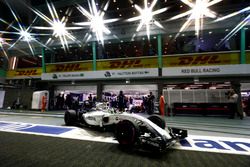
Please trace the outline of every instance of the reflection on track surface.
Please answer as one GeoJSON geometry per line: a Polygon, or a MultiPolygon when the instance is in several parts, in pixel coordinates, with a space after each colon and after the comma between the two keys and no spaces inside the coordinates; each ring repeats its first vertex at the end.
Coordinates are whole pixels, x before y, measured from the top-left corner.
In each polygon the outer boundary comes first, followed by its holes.
{"type": "MultiPolygon", "coordinates": [[[[0,121],[0,131],[32,134],[50,136],[64,138],[93,141],[103,142],[110,143],[118,143],[112,136],[112,134],[108,133],[101,133],[94,131],[88,131],[81,128],[74,127],[56,126],[36,124],[25,123],[13,122],[0,121]]],[[[226,153],[235,154],[250,155],[250,140],[245,138],[238,138],[220,137],[202,136],[198,136],[190,135],[186,139],[179,142],[172,148],[183,150],[189,150],[209,152],[213,152],[226,153]]]]}
{"type": "Polygon", "coordinates": [[[228,154],[205,152],[191,151],[172,149],[160,154],[153,152],[146,152],[143,150],[122,149],[118,144],[114,144],[101,142],[97,142],[82,140],[76,140],[44,136],[4,132],[0,132],[0,166],[3,167],[56,167],[113,167],[249,167],[250,161],[249,156],[244,155],[228,154]]]}

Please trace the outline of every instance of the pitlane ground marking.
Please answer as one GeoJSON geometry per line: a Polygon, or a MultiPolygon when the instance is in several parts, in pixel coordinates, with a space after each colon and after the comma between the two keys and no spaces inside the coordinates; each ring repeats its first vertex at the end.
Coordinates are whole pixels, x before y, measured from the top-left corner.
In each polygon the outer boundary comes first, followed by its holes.
{"type": "Polygon", "coordinates": [[[231,154],[248,155],[250,156],[250,138],[237,138],[210,136],[209,136],[208,136],[188,135],[188,137],[175,144],[173,147],[175,149],[186,150],[199,151],[206,152],[225,153],[231,154]]]}
{"type": "Polygon", "coordinates": [[[118,144],[118,143],[114,138],[113,136],[109,136],[107,137],[101,136],[94,132],[85,130],[81,128],[76,127],[47,125],[41,124],[35,124],[18,122],[0,121],[0,131],[18,133],[29,134],[46,136],[64,138],[82,140],[92,141],[110,143],[114,143],[118,144]]]}
{"type": "Polygon", "coordinates": [[[0,115],[0,117],[8,117],[10,115],[0,115]]]}
{"type": "MultiPolygon", "coordinates": [[[[92,131],[84,130],[83,128],[58,126],[38,124],[23,123],[19,122],[14,122],[0,121],[0,131],[9,132],[29,134],[47,136],[72,139],[100,142],[118,144],[112,135],[108,136],[104,136],[99,133],[92,131]]],[[[189,135],[188,137],[178,143],[178,142],[171,148],[175,149],[184,150],[201,151],[205,152],[226,153],[231,154],[250,155],[250,139],[242,138],[217,137],[205,136],[189,135]]],[[[107,134],[109,133],[104,133],[107,134]]]]}

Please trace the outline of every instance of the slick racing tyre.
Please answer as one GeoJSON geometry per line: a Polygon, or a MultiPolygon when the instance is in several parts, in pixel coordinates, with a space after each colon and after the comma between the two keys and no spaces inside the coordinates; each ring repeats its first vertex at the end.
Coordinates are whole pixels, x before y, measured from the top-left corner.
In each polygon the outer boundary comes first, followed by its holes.
{"type": "Polygon", "coordinates": [[[76,115],[76,111],[72,110],[67,110],[64,115],[64,120],[66,125],[69,126],[74,125],[76,123],[77,119],[76,115]]]}
{"type": "Polygon", "coordinates": [[[151,115],[153,116],[148,117],[149,120],[158,126],[163,129],[165,129],[166,125],[165,121],[161,116],[155,115],[151,115]]]}
{"type": "Polygon", "coordinates": [[[127,120],[123,120],[117,123],[116,128],[115,135],[120,145],[125,146],[133,146],[137,141],[137,140],[139,133],[139,129],[138,125],[133,122],[127,120]]]}

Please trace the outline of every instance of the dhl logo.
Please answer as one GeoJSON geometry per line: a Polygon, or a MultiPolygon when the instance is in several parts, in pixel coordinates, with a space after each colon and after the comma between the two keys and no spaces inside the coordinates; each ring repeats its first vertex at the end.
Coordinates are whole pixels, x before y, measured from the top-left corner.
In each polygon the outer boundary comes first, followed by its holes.
{"type": "Polygon", "coordinates": [[[179,63],[178,61],[177,65],[196,65],[201,64],[199,65],[210,64],[217,64],[221,63],[221,60],[219,60],[219,56],[217,55],[203,55],[205,56],[190,57],[192,56],[179,57],[178,59],[179,63]]]}
{"type": "Polygon", "coordinates": [[[220,58],[219,55],[205,55],[203,56],[192,56],[178,57],[177,62],[173,63],[170,64],[172,65],[183,66],[194,65],[198,65],[213,64],[217,64],[226,63],[226,62],[224,59],[223,61],[218,58],[220,58]]]}
{"type": "Polygon", "coordinates": [[[133,68],[144,67],[144,64],[142,64],[141,60],[136,59],[134,60],[118,60],[109,62],[109,64],[110,64],[108,68],[114,69],[119,68],[133,68]]]}
{"type": "Polygon", "coordinates": [[[39,75],[38,71],[35,69],[31,70],[17,70],[15,75],[18,76],[26,76],[39,75]]]}
{"type": "Polygon", "coordinates": [[[82,68],[80,63],[75,63],[77,64],[58,64],[54,65],[54,68],[50,70],[52,71],[50,72],[60,72],[75,71],[81,71],[85,69],[83,68],[82,68]]]}

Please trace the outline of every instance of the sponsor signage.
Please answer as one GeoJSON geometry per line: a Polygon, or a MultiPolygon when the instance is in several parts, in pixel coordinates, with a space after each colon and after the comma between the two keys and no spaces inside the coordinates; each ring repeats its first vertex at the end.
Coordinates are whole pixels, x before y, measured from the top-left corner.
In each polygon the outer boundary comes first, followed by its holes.
{"type": "Polygon", "coordinates": [[[137,78],[154,77],[158,77],[158,69],[156,68],[149,68],[147,69],[139,69],[119,70],[114,70],[96,71],[78,72],[58,73],[43,73],[42,76],[42,80],[74,80],[93,79],[106,79],[125,78],[137,78]]]}
{"type": "Polygon", "coordinates": [[[92,62],[83,62],[81,63],[72,63],[56,64],[52,64],[46,65],[46,72],[50,73],[53,72],[66,72],[83,71],[91,71],[92,69],[92,62]]]}
{"type": "Polygon", "coordinates": [[[235,64],[239,64],[240,60],[240,53],[221,53],[215,54],[217,53],[210,53],[212,54],[193,55],[187,55],[169,56],[164,56],[163,59],[163,67],[172,67],[189,66],[193,66],[220,65],[235,64]]]}
{"type": "Polygon", "coordinates": [[[250,65],[246,64],[243,64],[239,65],[230,65],[212,66],[206,66],[188,67],[177,67],[163,68],[162,72],[162,76],[166,77],[170,77],[197,76],[207,76],[211,75],[215,76],[220,75],[249,75],[250,73],[250,65]]]}
{"type": "Polygon", "coordinates": [[[246,52],[246,63],[249,64],[250,64],[250,51],[246,52]]]}
{"type": "Polygon", "coordinates": [[[97,61],[97,70],[111,70],[127,69],[132,68],[130,69],[141,68],[158,68],[158,62],[157,57],[151,57],[149,58],[143,58],[125,59],[116,60],[102,61],[97,61]]]}
{"type": "Polygon", "coordinates": [[[31,78],[40,78],[42,73],[42,69],[40,68],[24,68],[26,69],[22,69],[12,70],[7,72],[7,78],[17,79],[28,78],[26,77],[31,78]]]}
{"type": "MultiPolygon", "coordinates": [[[[209,53],[211,54],[187,55],[163,56],[163,69],[168,68],[174,72],[174,73],[167,76],[177,76],[176,73],[183,74],[185,73],[190,75],[197,74],[212,74],[216,74],[220,73],[223,74],[223,70],[222,66],[227,65],[239,65],[240,59],[240,53],[209,53]],[[205,66],[218,66],[221,68],[213,69],[209,67],[207,69],[203,68],[205,66]],[[176,71],[178,67],[184,71],[181,73],[176,71]],[[171,67],[176,67],[171,69],[171,67]],[[199,67],[198,69],[195,67],[199,67]]],[[[110,60],[97,60],[97,71],[100,71],[101,74],[103,70],[104,71],[125,70],[132,69],[130,70],[139,69],[143,69],[158,68],[158,57],[143,57],[141,58],[128,59],[110,60]]],[[[83,62],[78,62],[51,64],[46,64],[46,72],[49,73],[81,72],[92,72],[92,61],[85,61],[83,62]]],[[[23,69],[12,70],[7,72],[7,78],[20,79],[29,77],[36,78],[40,78],[42,72],[42,68],[27,68],[23,69]]],[[[246,52],[246,60],[247,64],[250,64],[250,52],[246,52]]],[[[128,73],[126,73],[130,76],[135,76],[128,73]]],[[[113,76],[122,76],[120,75],[115,75],[115,72],[113,76]]],[[[1,76],[4,73],[0,71],[1,76]]],[[[125,72],[123,76],[126,77],[125,72]]]]}

